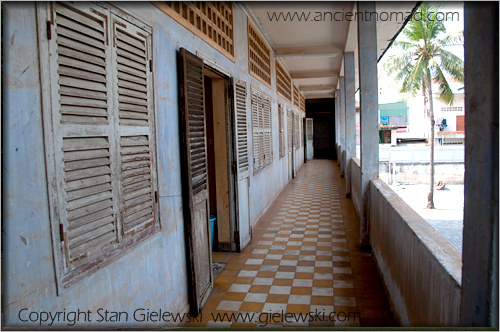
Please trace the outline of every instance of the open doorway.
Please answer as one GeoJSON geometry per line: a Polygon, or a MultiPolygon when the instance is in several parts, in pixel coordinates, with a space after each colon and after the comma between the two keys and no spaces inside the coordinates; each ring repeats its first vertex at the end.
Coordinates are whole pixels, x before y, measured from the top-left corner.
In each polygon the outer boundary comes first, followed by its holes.
{"type": "Polygon", "coordinates": [[[230,105],[229,87],[230,83],[229,78],[206,66],[204,70],[205,98],[206,133],[208,178],[210,217],[213,224],[213,251],[236,251],[234,235],[235,228],[234,223],[234,211],[232,197],[234,186],[231,175],[232,147],[230,119],[229,115],[230,105]]]}

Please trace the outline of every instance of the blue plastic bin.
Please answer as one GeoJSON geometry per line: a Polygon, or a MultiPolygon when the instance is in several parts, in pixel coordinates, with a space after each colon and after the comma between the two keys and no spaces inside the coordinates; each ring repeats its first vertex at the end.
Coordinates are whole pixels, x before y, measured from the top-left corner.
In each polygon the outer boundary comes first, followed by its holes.
{"type": "Polygon", "coordinates": [[[216,219],[215,215],[211,214],[210,215],[210,227],[211,245],[211,251],[213,251],[213,247],[214,229],[214,224],[216,219]]]}

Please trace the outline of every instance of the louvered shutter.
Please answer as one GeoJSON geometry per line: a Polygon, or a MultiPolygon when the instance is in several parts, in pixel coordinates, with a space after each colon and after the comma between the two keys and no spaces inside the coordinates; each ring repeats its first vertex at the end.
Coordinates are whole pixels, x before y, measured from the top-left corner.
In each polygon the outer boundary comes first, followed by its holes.
{"type": "Polygon", "coordinates": [[[66,263],[64,269],[73,269],[79,266],[76,262],[84,260],[88,261],[101,255],[103,249],[118,241],[118,235],[115,215],[117,208],[115,199],[117,192],[114,170],[116,162],[114,158],[114,137],[109,125],[110,121],[110,83],[107,75],[110,65],[110,57],[107,45],[106,15],[97,15],[86,6],[76,9],[55,2],[53,11],[55,36],[49,41],[51,55],[50,68],[54,76],[51,85],[53,105],[52,120],[56,174],[60,221],[63,238],[66,263]]]}
{"type": "Polygon", "coordinates": [[[272,161],[272,125],[271,106],[270,97],[264,95],[262,99],[263,101],[263,106],[262,110],[264,122],[263,126],[264,156],[264,165],[269,165],[272,161]]]}
{"type": "Polygon", "coordinates": [[[155,223],[155,197],[154,176],[155,172],[154,157],[154,127],[152,111],[152,90],[150,64],[150,35],[140,29],[118,17],[113,16],[113,33],[114,55],[117,66],[117,96],[119,132],[120,162],[120,186],[121,196],[120,205],[122,225],[122,233],[124,237],[129,236],[155,223]]]}
{"type": "Polygon", "coordinates": [[[293,146],[293,130],[292,111],[290,110],[288,110],[287,117],[287,135],[288,149],[291,150],[293,146]]]}
{"type": "Polygon", "coordinates": [[[260,168],[261,162],[261,145],[260,141],[261,141],[260,135],[261,131],[260,128],[261,124],[260,115],[260,102],[261,104],[260,97],[258,91],[252,88],[251,93],[251,100],[252,122],[252,131],[253,149],[254,167],[254,171],[260,168]]]}
{"type": "Polygon", "coordinates": [[[279,131],[279,152],[280,158],[284,156],[285,155],[285,151],[284,130],[284,108],[282,104],[278,102],[278,111],[279,131]]]}
{"type": "Polygon", "coordinates": [[[296,150],[299,146],[299,116],[294,111],[293,115],[294,119],[294,144],[296,150]]]}
{"type": "Polygon", "coordinates": [[[247,117],[246,101],[247,95],[247,86],[245,82],[237,80],[235,80],[234,87],[235,108],[236,118],[237,161],[238,171],[239,175],[247,174],[249,169],[248,154],[248,140],[247,117]]]}

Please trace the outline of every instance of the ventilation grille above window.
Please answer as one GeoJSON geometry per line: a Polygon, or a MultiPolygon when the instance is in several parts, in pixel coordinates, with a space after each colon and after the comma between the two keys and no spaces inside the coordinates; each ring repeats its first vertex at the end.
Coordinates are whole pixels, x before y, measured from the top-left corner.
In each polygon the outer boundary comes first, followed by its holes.
{"type": "Polygon", "coordinates": [[[248,35],[249,69],[250,74],[257,78],[270,87],[271,85],[271,64],[270,49],[263,37],[260,34],[250,21],[248,19],[248,35]]]}
{"type": "Polygon", "coordinates": [[[300,102],[299,91],[298,87],[294,82],[293,84],[293,103],[298,109],[300,106],[300,102]]]}
{"type": "Polygon", "coordinates": [[[305,113],[306,112],[305,105],[305,99],[302,93],[300,93],[300,110],[305,113]]]}
{"type": "Polygon", "coordinates": [[[227,2],[167,2],[154,2],[157,7],[204,40],[233,61],[234,61],[234,43],[233,10],[232,4],[227,2]]]}
{"type": "Polygon", "coordinates": [[[276,69],[277,87],[277,91],[279,95],[291,102],[292,100],[292,93],[291,78],[287,71],[285,70],[278,60],[276,60],[276,69]]]}

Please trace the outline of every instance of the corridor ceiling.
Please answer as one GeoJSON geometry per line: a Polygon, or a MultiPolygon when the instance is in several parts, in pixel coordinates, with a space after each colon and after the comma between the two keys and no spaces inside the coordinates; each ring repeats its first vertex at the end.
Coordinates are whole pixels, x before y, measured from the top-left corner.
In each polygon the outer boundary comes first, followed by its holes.
{"type": "MultiPolygon", "coordinates": [[[[323,98],[330,98],[335,96],[339,76],[343,76],[343,52],[355,52],[357,74],[357,22],[348,20],[353,18],[345,14],[356,10],[356,2],[245,2],[243,7],[254,23],[259,26],[275,55],[286,67],[306,99],[323,98]],[[284,16],[289,14],[288,19],[284,21],[284,16]]],[[[416,6],[417,2],[376,2],[376,9],[379,18],[377,22],[377,56],[380,58],[406,22],[400,18],[409,16],[416,6]],[[398,17],[396,14],[389,16],[391,12],[404,13],[398,17]]],[[[356,90],[358,87],[358,79],[356,74],[356,90]]]]}

